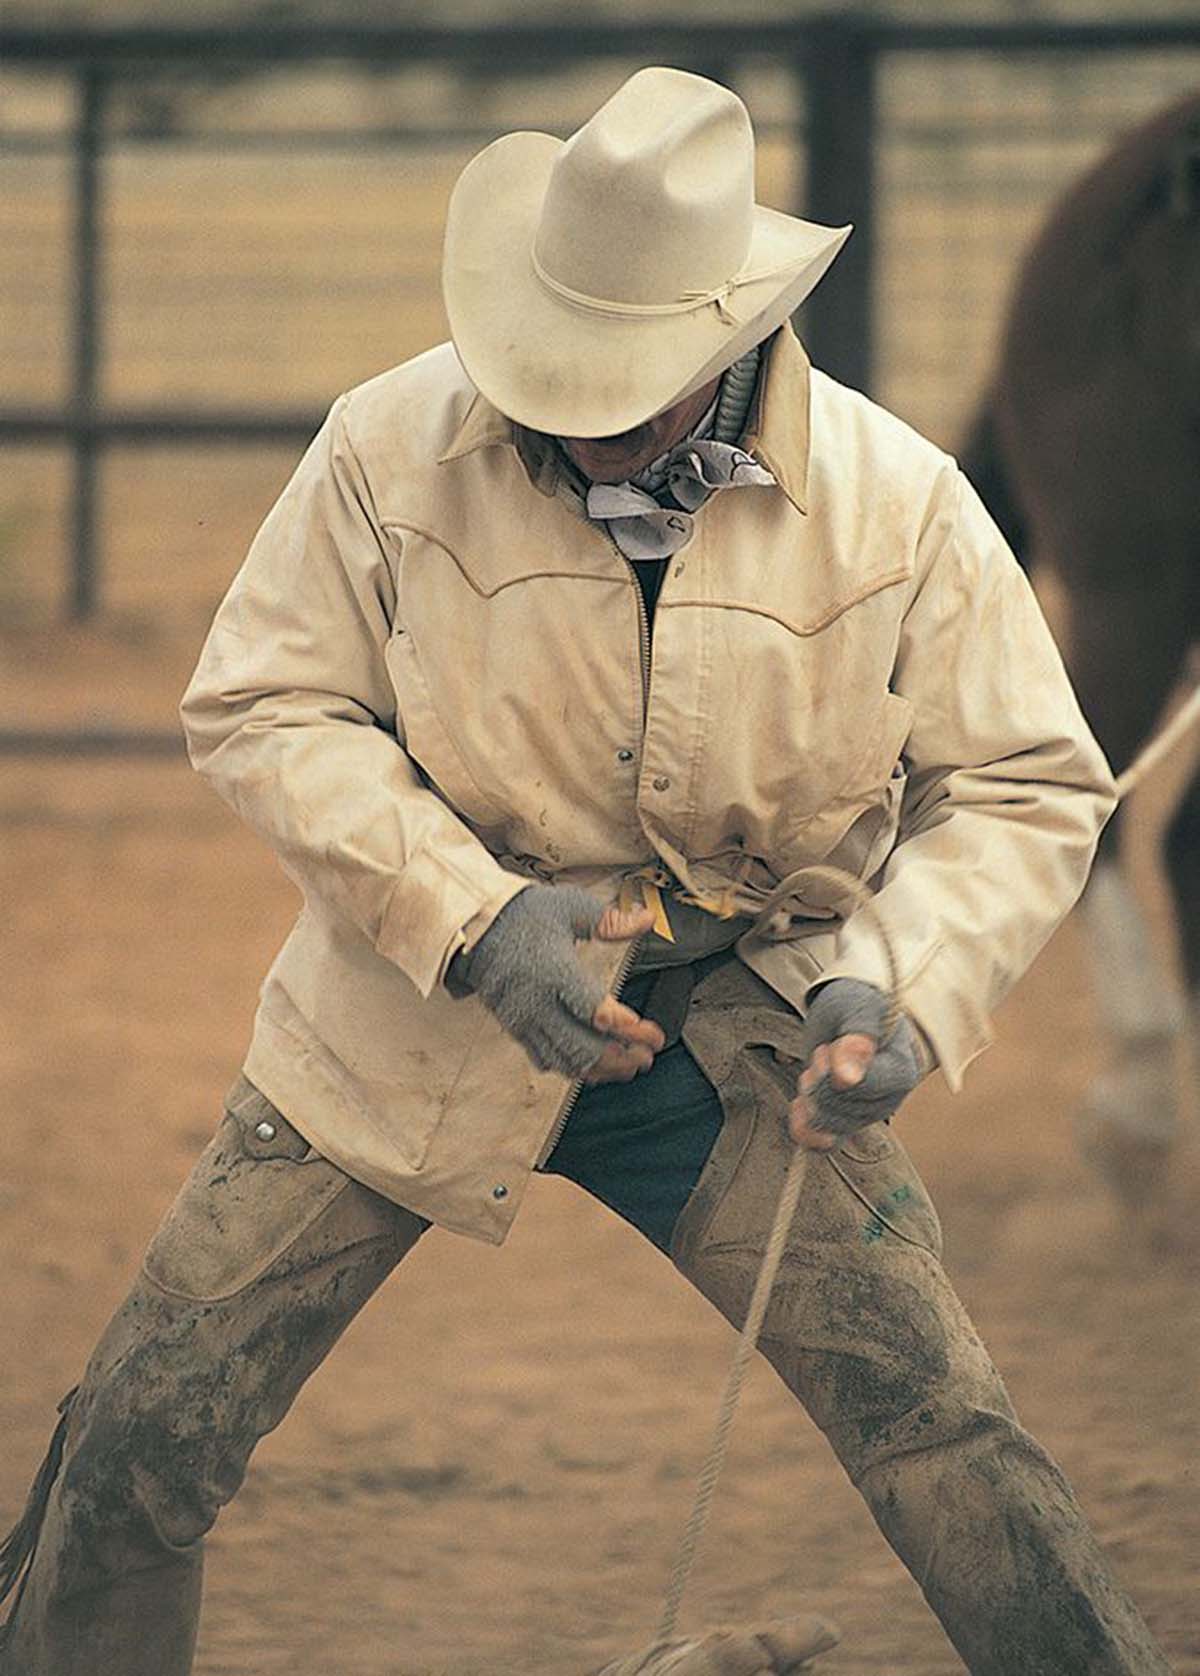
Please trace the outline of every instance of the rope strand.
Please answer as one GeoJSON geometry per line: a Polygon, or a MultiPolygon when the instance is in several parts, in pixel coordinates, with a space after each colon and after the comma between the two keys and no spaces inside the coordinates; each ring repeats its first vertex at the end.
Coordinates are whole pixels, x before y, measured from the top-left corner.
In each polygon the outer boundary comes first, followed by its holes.
{"type": "MultiPolygon", "coordinates": [[[[759,1338],[804,1181],[808,1159],[806,1148],[796,1145],[788,1165],[770,1233],[721,1398],[711,1441],[697,1481],[692,1508],[677,1550],[656,1635],[657,1642],[670,1640],[676,1626],[681,1602],[697,1556],[727,1452],[730,1432],[750,1362],[759,1338]]],[[[832,885],[851,899],[855,907],[874,911],[874,897],[860,879],[837,868],[821,864],[804,870],[806,878],[832,885]]],[[[897,956],[885,923],[876,916],[888,968],[889,1004],[883,1027],[884,1040],[891,1035],[900,1014],[901,992],[897,956]]]]}
{"type": "Polygon", "coordinates": [[[716,1485],[725,1461],[731,1428],[749,1364],[757,1343],[803,1183],[807,1160],[805,1150],[797,1145],[789,1165],[769,1239],[721,1399],[712,1440],[699,1477],[692,1510],[679,1545],[655,1640],[668,1641],[674,1632],[682,1598],[692,1571],[711,1508],[716,1485]]]}
{"type": "Polygon", "coordinates": [[[1147,744],[1117,779],[1116,786],[1119,798],[1123,800],[1147,776],[1181,739],[1200,722],[1200,684],[1198,684],[1174,715],[1147,744]]]}

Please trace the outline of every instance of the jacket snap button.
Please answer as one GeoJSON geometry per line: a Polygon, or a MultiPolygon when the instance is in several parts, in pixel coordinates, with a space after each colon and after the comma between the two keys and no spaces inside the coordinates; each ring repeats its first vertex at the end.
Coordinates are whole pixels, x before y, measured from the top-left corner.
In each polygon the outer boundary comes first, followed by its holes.
{"type": "Polygon", "coordinates": [[[625,748],[617,750],[617,760],[622,763],[626,764],[634,760],[634,753],[631,749],[625,748]]]}
{"type": "Polygon", "coordinates": [[[669,789],[671,782],[667,776],[660,775],[654,778],[653,782],[653,787],[656,791],[663,792],[669,789]]]}
{"type": "Polygon", "coordinates": [[[508,1188],[503,1184],[498,1184],[492,1188],[492,1197],[497,1200],[502,1200],[508,1196],[508,1188]]]}
{"type": "Polygon", "coordinates": [[[255,1135],[261,1142],[268,1142],[274,1139],[276,1135],[276,1125],[266,1120],[262,1120],[255,1127],[255,1135]]]}

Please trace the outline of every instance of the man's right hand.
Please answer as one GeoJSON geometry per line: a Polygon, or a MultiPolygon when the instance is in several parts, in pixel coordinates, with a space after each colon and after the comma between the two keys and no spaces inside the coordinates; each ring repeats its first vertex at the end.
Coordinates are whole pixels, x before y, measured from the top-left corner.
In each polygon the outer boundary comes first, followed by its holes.
{"type": "Polygon", "coordinates": [[[648,908],[622,913],[613,907],[604,908],[587,892],[574,886],[530,885],[509,902],[470,952],[454,957],[453,978],[477,994],[541,1070],[549,1070],[590,1083],[628,1081],[649,1068],[665,1041],[659,1025],[644,1019],[586,975],[574,947],[580,939],[625,940],[649,930],[654,917],[648,908]]]}

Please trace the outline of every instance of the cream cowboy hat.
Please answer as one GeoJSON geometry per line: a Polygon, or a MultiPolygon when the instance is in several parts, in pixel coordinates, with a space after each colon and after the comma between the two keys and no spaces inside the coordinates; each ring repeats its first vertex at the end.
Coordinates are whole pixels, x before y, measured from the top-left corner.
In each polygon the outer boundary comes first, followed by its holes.
{"type": "Polygon", "coordinates": [[[851,230],[823,227],[755,204],[754,141],[747,109],[733,91],[704,78],[668,67],[637,71],[566,143],[537,132],[515,132],[490,145],[463,170],[450,199],[444,243],[443,292],[455,348],[471,381],[503,414],[532,429],[565,436],[598,437],[629,430],[704,385],[784,322],[819,281],[851,230]]]}

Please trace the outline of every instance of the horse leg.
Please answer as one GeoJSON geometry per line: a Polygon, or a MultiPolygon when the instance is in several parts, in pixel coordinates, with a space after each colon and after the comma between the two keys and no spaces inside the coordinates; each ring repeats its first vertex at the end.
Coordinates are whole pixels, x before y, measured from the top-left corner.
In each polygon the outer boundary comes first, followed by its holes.
{"type": "MultiPolygon", "coordinates": [[[[1082,1153],[1128,1210],[1141,1213],[1161,1201],[1178,1121],[1177,1046],[1186,1018],[1179,987],[1151,933],[1144,902],[1122,853],[1125,822],[1112,822],[1081,906],[1098,1012],[1110,1047],[1110,1062],[1088,1089],[1075,1119],[1082,1153]]],[[[1115,766],[1124,769],[1153,733],[1184,660],[1189,633],[1182,588],[1149,588],[1113,590],[1118,597],[1098,598],[1093,589],[1081,597],[1078,582],[1072,589],[1072,669],[1086,715],[1115,766]]],[[[1188,884],[1195,863],[1186,853],[1188,825],[1168,851],[1169,883],[1182,914],[1181,888],[1186,891],[1195,925],[1187,937],[1200,964],[1200,877],[1188,884]]],[[[1191,819],[1200,824],[1200,806],[1191,819]]]]}
{"type": "Polygon", "coordinates": [[[1121,860],[1107,855],[1097,863],[1083,900],[1082,911],[1098,1012],[1108,1039],[1110,1056],[1106,1069],[1091,1082],[1075,1115],[1076,1132],[1082,1154],[1129,1211],[1142,1211],[1160,1199],[1177,1125],[1176,1044],[1184,1023],[1183,1003],[1150,938],[1143,909],[1121,860]]]}

